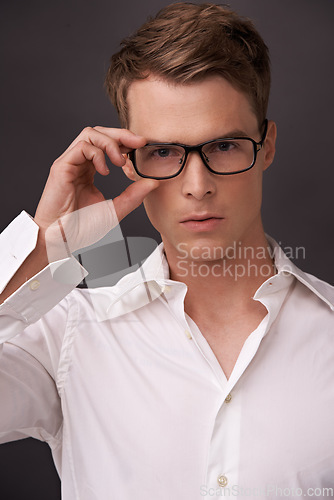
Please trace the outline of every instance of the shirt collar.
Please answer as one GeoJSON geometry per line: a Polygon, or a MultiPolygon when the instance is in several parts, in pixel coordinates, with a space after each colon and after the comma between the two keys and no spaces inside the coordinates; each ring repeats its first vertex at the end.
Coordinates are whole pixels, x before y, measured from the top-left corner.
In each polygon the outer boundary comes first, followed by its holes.
{"type": "Polygon", "coordinates": [[[98,321],[102,321],[115,318],[136,310],[161,296],[164,291],[166,285],[181,286],[185,284],[169,280],[169,267],[164,252],[163,244],[161,243],[136,271],[125,276],[113,287],[98,288],[90,290],[92,300],[98,321]]]}
{"type": "MultiPolygon", "coordinates": [[[[136,271],[124,277],[114,286],[110,288],[94,289],[90,290],[95,312],[99,321],[115,318],[136,310],[162,295],[166,286],[182,288],[187,288],[184,283],[171,280],[167,260],[165,256],[162,242],[136,271]]],[[[266,235],[272,250],[277,272],[275,276],[265,281],[258,289],[253,298],[265,303],[265,298],[281,292],[283,300],[294,277],[314,293],[334,311],[334,287],[302,271],[287,257],[282,249],[274,239],[266,235]]]]}
{"type": "MultiPolygon", "coordinates": [[[[274,239],[267,235],[266,236],[271,247],[278,276],[293,276],[301,283],[316,295],[334,311],[334,287],[310,274],[304,272],[297,267],[286,255],[283,250],[274,239]]],[[[258,293],[267,282],[266,282],[258,289],[257,293],[258,293]]]]}

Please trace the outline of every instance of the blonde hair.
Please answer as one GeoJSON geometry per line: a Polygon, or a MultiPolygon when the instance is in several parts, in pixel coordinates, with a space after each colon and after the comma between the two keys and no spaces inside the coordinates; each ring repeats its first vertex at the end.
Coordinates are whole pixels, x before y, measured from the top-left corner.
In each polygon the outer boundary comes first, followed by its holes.
{"type": "Polygon", "coordinates": [[[122,49],[112,56],[106,77],[105,85],[112,102],[116,109],[123,127],[128,127],[127,91],[132,81],[143,79],[152,74],[175,84],[186,84],[202,80],[209,76],[220,75],[249,97],[260,126],[266,117],[270,88],[270,61],[267,47],[251,21],[223,6],[214,4],[174,3],[160,10],[155,17],[151,18],[133,34],[122,41],[122,49]]]}

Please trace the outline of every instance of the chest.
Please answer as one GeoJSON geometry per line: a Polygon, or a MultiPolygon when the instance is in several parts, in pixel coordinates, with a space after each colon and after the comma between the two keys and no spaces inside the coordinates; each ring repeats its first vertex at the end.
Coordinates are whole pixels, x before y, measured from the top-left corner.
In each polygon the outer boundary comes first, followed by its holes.
{"type": "MultiPolygon", "coordinates": [[[[106,325],[83,325],[71,347],[71,363],[62,397],[64,421],[64,463],[79,464],[77,482],[82,499],[92,500],[91,487],[96,493],[96,498],[158,498],[163,500],[187,498],[202,499],[201,491],[216,491],[218,474],[225,474],[231,486],[262,488],[268,484],[283,488],[332,487],[334,464],[334,435],[332,429],[334,410],[333,380],[334,376],[334,353],[331,330],[326,333],[318,317],[311,326],[308,320],[296,326],[291,324],[291,315],[283,313],[256,348],[252,358],[251,349],[243,350],[244,366],[232,384],[218,380],[208,352],[199,348],[197,342],[185,335],[187,324],[172,317],[157,326],[157,318],[163,317],[161,310],[151,306],[152,318],[140,318],[141,310],[135,316],[106,325]],[[226,404],[226,397],[230,392],[231,400],[226,404]]],[[[225,336],[226,343],[218,342],[214,331],[210,331],[212,348],[217,360],[224,365],[227,351],[232,352],[236,335],[225,336]]],[[[239,337],[239,350],[249,336],[246,330],[239,337]]]]}
{"type": "Polygon", "coordinates": [[[229,379],[242,349],[245,342],[252,332],[256,330],[266,315],[266,311],[262,310],[253,313],[242,315],[237,314],[227,321],[218,319],[215,321],[205,318],[197,317],[195,322],[194,322],[212,351],[225,375],[227,379],[229,379]]]}
{"type": "MultiPolygon", "coordinates": [[[[275,332],[264,340],[244,373],[230,390],[232,400],[225,404],[226,392],[218,383],[210,366],[193,341],[182,337],[183,331],[176,326],[161,329],[158,337],[153,331],[141,336],[136,324],[132,324],[132,335],[138,335],[135,340],[125,336],[119,327],[112,337],[103,334],[98,343],[86,332],[74,346],[72,363],[62,400],[64,416],[65,453],[70,449],[74,463],[81,463],[80,488],[96,482],[100,498],[107,498],[106,494],[128,498],[136,494],[138,499],[155,498],[169,499],[172,491],[175,498],[187,498],[187,490],[193,499],[199,499],[202,485],[215,488],[218,473],[224,473],[231,484],[259,488],[271,483],[286,488],[300,485],[309,487],[328,486],[328,470],[334,467],[332,420],[334,404],[326,379],[331,375],[322,371],[318,363],[310,369],[305,352],[296,352],[293,343],[287,346],[275,332]],[[163,342],[166,336],[170,339],[169,350],[163,342]],[[166,471],[169,479],[167,488],[165,484],[166,471]],[[145,488],[138,490],[138,484],[144,484],[145,488]]],[[[286,332],[285,340],[294,332],[286,332]]]]}

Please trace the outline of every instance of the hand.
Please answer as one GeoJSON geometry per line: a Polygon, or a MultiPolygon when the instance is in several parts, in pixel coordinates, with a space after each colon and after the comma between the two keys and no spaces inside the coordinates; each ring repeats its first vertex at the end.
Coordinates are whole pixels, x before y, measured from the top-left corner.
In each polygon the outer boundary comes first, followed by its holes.
{"type": "Polygon", "coordinates": [[[141,179],[131,184],[128,188],[112,201],[106,200],[103,195],[94,185],[94,177],[96,173],[106,176],[109,172],[105,158],[106,153],[114,165],[122,167],[129,161],[125,157],[130,150],[143,146],[146,142],[145,138],[138,136],[127,130],[101,127],[88,128],[84,129],[64,153],[52,165],[49,176],[35,215],[35,222],[40,226],[40,237],[46,242],[48,253],[49,261],[64,257],[64,241],[66,244],[67,250],[71,252],[94,243],[103,237],[129,213],[141,204],[147,194],[159,185],[159,181],[151,179],[141,179]]]}

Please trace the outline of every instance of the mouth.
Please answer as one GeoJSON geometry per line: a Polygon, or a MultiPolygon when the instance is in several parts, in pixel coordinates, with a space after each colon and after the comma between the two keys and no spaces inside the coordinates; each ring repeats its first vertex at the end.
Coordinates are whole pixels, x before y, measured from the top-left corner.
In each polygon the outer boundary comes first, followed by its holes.
{"type": "Polygon", "coordinates": [[[224,218],[216,214],[192,214],[184,219],[180,221],[183,227],[191,231],[210,231],[220,226],[224,218]]]}
{"type": "Polygon", "coordinates": [[[194,214],[196,213],[192,214],[191,214],[179,222],[182,222],[180,223],[191,221],[203,221],[211,219],[223,219],[223,217],[217,214],[211,213],[194,214]]]}

